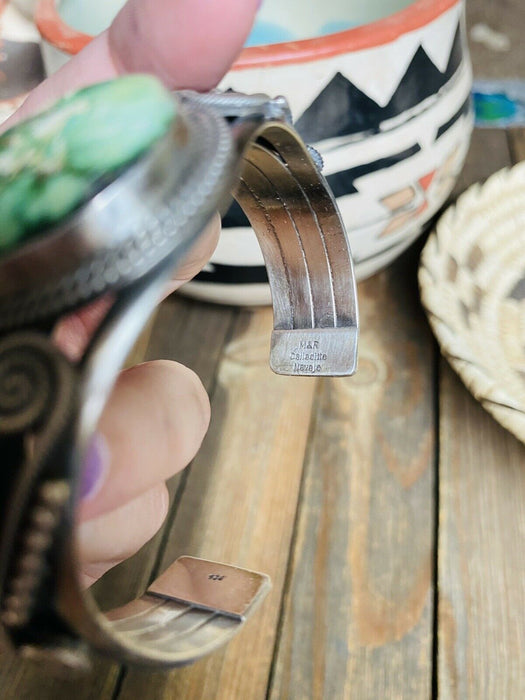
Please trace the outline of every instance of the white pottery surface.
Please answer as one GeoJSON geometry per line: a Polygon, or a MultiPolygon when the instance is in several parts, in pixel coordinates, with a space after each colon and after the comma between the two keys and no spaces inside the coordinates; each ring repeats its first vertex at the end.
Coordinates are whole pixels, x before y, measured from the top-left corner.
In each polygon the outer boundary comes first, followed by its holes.
{"type": "MultiPolygon", "coordinates": [[[[349,235],[358,280],[370,276],[396,258],[421,233],[427,223],[447,199],[462,166],[468,148],[473,121],[470,97],[472,77],[464,26],[464,0],[459,0],[422,26],[407,29],[385,43],[324,58],[231,70],[219,87],[248,93],[259,92],[287,96],[299,133],[322,154],[325,164],[324,172],[334,192],[349,235]]],[[[210,265],[182,291],[192,296],[224,303],[255,305],[269,303],[270,297],[262,255],[255,236],[246,219],[233,209],[224,221],[224,231],[210,265]]],[[[264,0],[248,45],[262,41],[298,41],[381,19],[414,4],[409,0],[329,0],[311,5],[306,13],[302,0],[264,0]]],[[[125,0],[110,0],[100,12],[101,0],[63,0],[62,10],[78,28],[88,31],[80,16],[86,7],[92,8],[92,23],[108,24],[125,0]]],[[[68,58],[44,42],[43,53],[47,70],[54,70],[68,58]]]]}

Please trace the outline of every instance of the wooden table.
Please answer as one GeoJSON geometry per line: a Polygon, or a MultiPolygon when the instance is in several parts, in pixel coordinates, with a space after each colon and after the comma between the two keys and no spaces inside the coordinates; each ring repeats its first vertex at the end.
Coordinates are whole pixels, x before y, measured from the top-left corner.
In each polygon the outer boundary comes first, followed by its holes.
{"type": "MultiPolygon", "coordinates": [[[[41,670],[5,655],[0,666],[0,698],[7,700],[70,698],[77,700],[157,700],[163,698],[241,700],[272,698],[360,699],[483,698],[517,700],[525,696],[525,449],[478,405],[439,354],[419,302],[416,278],[419,243],[387,270],[359,285],[362,328],[359,372],[353,379],[278,378],[267,368],[272,311],[216,307],[174,297],[163,303],[149,336],[144,335],[135,356],[176,358],[198,372],[211,395],[213,419],[208,437],[191,467],[171,483],[173,505],[168,523],[149,548],[113,572],[97,591],[108,607],[143,589],[159,567],[184,552],[268,572],[273,580],[272,593],[230,646],[195,665],[166,674],[134,671],[99,659],[88,678],[57,681],[41,670]]],[[[525,158],[525,131],[475,131],[468,160],[456,193],[507,164],[525,158]]],[[[481,20],[519,40],[520,2],[500,3],[478,0],[470,4],[470,23],[481,20]]],[[[508,74],[514,64],[525,70],[518,42],[514,53],[496,57],[484,47],[473,46],[474,63],[486,75],[508,74]]]]}

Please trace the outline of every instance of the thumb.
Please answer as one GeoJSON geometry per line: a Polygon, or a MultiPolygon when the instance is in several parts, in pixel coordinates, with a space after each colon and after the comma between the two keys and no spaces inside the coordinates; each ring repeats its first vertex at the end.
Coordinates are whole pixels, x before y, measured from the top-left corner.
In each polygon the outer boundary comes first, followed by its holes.
{"type": "Polygon", "coordinates": [[[31,93],[24,104],[2,128],[7,127],[44,107],[66,93],[92,83],[111,79],[128,72],[144,72],[157,75],[169,89],[191,88],[202,91],[214,87],[228,70],[240,51],[250,31],[259,0],[154,0],[129,0],[119,13],[108,30],[95,38],[87,47],[31,93]]]}
{"type": "Polygon", "coordinates": [[[191,88],[204,91],[215,86],[226,72],[240,51],[250,30],[257,4],[256,0],[148,0],[129,0],[117,17],[109,31],[109,41],[110,51],[118,72],[141,72],[154,73],[170,88],[191,88]]]}

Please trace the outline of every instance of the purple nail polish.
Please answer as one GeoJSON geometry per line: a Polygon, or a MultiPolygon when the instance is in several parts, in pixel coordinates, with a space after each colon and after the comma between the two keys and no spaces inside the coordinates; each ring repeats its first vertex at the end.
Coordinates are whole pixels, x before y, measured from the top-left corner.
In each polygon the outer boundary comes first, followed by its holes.
{"type": "Polygon", "coordinates": [[[104,437],[100,434],[96,434],[92,439],[86,453],[84,461],[80,487],[80,495],[83,500],[88,500],[94,497],[98,492],[105,479],[106,474],[109,463],[109,451],[107,443],[104,437]]]}

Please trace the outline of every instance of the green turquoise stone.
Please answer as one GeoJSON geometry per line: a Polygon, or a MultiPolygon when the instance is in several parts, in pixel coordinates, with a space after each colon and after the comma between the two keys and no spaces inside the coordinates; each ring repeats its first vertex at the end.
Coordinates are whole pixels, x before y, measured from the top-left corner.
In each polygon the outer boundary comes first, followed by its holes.
{"type": "Polygon", "coordinates": [[[45,112],[16,125],[0,137],[0,255],[11,251],[70,214],[120,171],[135,160],[167,132],[175,117],[176,107],[170,94],[157,79],[146,75],[131,75],[85,88],[63,98],[45,112]]]}

